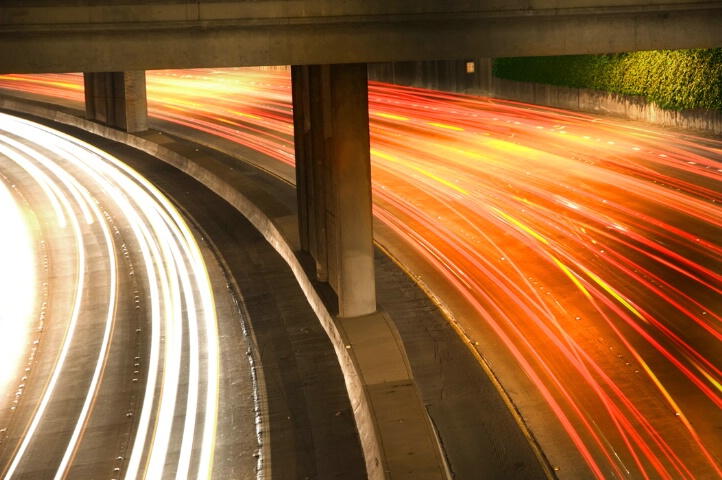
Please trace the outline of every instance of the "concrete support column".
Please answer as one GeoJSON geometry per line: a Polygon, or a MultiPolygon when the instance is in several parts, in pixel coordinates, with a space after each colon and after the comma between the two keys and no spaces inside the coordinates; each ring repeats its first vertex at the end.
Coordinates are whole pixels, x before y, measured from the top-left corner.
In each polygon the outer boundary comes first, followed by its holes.
{"type": "Polygon", "coordinates": [[[311,252],[316,260],[318,280],[330,283],[337,292],[335,237],[333,233],[335,226],[333,219],[334,214],[333,207],[333,185],[331,175],[333,164],[330,158],[330,146],[332,134],[330,123],[330,84],[328,66],[313,65],[308,67],[310,120],[311,130],[311,146],[312,156],[311,160],[313,193],[314,200],[313,209],[315,221],[315,229],[314,233],[315,249],[311,252]]]}
{"type": "Polygon", "coordinates": [[[331,147],[335,188],[336,232],[337,240],[339,312],[341,317],[354,317],[376,312],[373,236],[369,122],[367,64],[330,65],[332,120],[333,139],[331,147]]]}
{"type": "Polygon", "coordinates": [[[327,183],[329,183],[330,169],[327,159],[329,152],[327,145],[330,140],[328,105],[330,98],[328,83],[328,67],[316,66],[292,66],[292,86],[297,195],[299,211],[299,228],[301,249],[310,253],[316,263],[316,278],[321,281],[330,282],[335,289],[335,277],[329,278],[329,265],[328,250],[334,238],[329,238],[327,223],[327,183]]]}
{"type": "Polygon", "coordinates": [[[130,133],[147,130],[148,124],[145,71],[128,71],[126,72],[92,72],[84,73],[86,117],[91,120],[113,127],[122,129],[130,133]]]}
{"type": "Polygon", "coordinates": [[[311,140],[310,133],[311,129],[310,114],[310,96],[308,72],[308,66],[292,66],[291,71],[295,156],[295,166],[298,210],[299,241],[301,251],[308,252],[315,251],[315,244],[312,251],[312,233],[315,228],[313,210],[313,190],[312,169],[309,164],[312,160],[311,140]]]}
{"type": "Polygon", "coordinates": [[[340,317],[354,317],[376,312],[376,298],[373,259],[373,244],[368,97],[368,85],[366,64],[292,66],[292,80],[296,150],[296,167],[301,248],[310,252],[316,263],[317,279],[328,282],[338,295],[340,317]]]}

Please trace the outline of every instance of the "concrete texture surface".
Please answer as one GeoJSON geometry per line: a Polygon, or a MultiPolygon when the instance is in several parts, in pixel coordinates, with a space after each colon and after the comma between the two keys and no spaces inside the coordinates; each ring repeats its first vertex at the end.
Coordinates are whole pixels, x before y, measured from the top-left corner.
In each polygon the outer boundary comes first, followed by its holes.
{"type": "Polygon", "coordinates": [[[718,1],[641,0],[570,0],[560,1],[538,0],[520,1],[486,0],[482,2],[385,0],[340,2],[333,0],[299,1],[219,1],[181,2],[172,0],[119,2],[109,0],[41,1],[11,0],[0,5],[0,40],[4,49],[0,61],[0,73],[95,72],[183,68],[352,63],[618,52],[635,50],[722,47],[722,3],[718,1]]]}

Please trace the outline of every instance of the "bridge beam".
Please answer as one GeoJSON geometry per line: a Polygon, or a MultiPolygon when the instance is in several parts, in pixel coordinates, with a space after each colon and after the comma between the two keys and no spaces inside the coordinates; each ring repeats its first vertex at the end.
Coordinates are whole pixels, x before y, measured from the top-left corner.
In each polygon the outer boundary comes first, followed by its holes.
{"type": "Polygon", "coordinates": [[[193,2],[174,0],[133,1],[93,0],[3,0],[0,4],[0,73],[37,73],[277,65],[297,65],[424,60],[441,60],[623,52],[637,50],[703,48],[722,47],[722,2],[713,0],[488,0],[480,1],[458,0],[434,1],[384,0],[245,1],[231,0],[208,0],[193,2]]]}
{"type": "Polygon", "coordinates": [[[111,127],[118,128],[130,133],[148,130],[148,122],[145,71],[139,70],[137,71],[115,72],[92,72],[84,73],[86,116],[89,120],[95,121],[111,127]]]}
{"type": "Polygon", "coordinates": [[[373,241],[367,68],[365,64],[292,66],[297,188],[301,248],[309,252],[316,261],[316,273],[319,280],[328,282],[338,295],[340,316],[349,318],[376,312],[376,299],[373,257],[373,241]]]}

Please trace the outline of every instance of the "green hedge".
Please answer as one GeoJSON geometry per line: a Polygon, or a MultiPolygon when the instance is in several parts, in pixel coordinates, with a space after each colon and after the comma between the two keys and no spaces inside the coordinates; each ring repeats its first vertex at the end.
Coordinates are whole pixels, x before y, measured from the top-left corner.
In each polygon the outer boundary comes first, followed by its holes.
{"type": "Polygon", "coordinates": [[[505,58],[495,59],[493,63],[493,75],[499,78],[528,82],[542,83],[570,87],[593,89],[628,95],[643,96],[665,109],[680,110],[698,108],[722,110],[722,49],[700,49],[696,50],[651,51],[606,55],[591,55],[505,58]]]}

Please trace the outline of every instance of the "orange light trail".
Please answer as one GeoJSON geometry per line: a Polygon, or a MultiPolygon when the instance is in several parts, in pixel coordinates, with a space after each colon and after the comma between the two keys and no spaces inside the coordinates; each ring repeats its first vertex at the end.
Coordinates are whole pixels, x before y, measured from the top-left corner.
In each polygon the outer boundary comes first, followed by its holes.
{"type": "MultiPolygon", "coordinates": [[[[463,320],[463,329],[494,334],[514,357],[561,424],[594,478],[722,478],[722,440],[718,433],[722,423],[722,141],[613,123],[593,116],[511,102],[370,83],[369,98],[374,214],[438,271],[476,311],[476,318],[463,320]]],[[[294,163],[290,77],[286,71],[233,69],[147,72],[150,116],[226,138],[288,164],[294,163]]],[[[0,87],[82,102],[82,77],[78,75],[0,76],[0,87]]]]}

